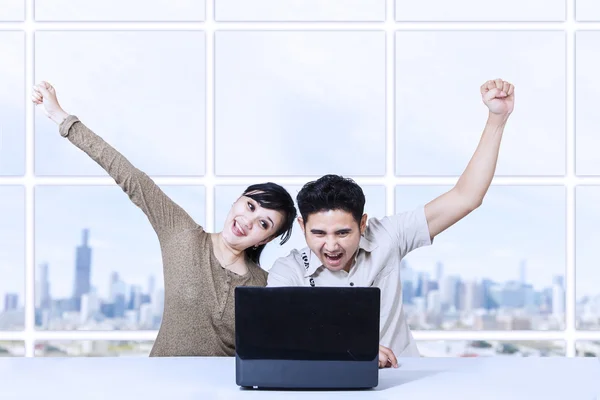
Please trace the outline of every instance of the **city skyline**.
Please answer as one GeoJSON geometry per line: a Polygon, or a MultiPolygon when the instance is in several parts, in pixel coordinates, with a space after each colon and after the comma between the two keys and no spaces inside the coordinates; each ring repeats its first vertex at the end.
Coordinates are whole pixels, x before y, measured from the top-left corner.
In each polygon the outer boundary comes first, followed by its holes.
{"type": "MultiPolygon", "coordinates": [[[[147,218],[139,208],[132,203],[124,192],[116,184],[109,186],[45,186],[36,188],[36,215],[44,215],[46,219],[44,225],[36,218],[36,254],[35,258],[37,267],[40,263],[48,263],[50,280],[54,297],[66,298],[72,294],[74,278],[75,248],[81,241],[81,230],[86,228],[90,230],[90,246],[96,249],[92,261],[92,284],[98,286],[98,292],[101,297],[109,297],[104,283],[109,281],[113,271],[119,272],[124,281],[136,284],[144,284],[150,274],[161,278],[159,281],[162,285],[162,263],[159,242],[147,218]],[[68,203],[81,205],[76,208],[65,208],[63,205],[68,203]]],[[[160,187],[165,193],[181,206],[202,226],[205,222],[205,189],[201,186],[181,186],[168,185],[160,187]]]]}
{"type": "MultiPolygon", "coordinates": [[[[453,271],[470,278],[479,274],[478,267],[469,267],[471,262],[489,264],[489,260],[500,259],[502,267],[494,268],[490,265],[480,265],[480,275],[500,280],[518,279],[520,261],[526,258],[529,265],[529,280],[536,286],[551,284],[552,275],[564,274],[564,267],[559,267],[564,249],[563,231],[557,227],[563,217],[556,214],[553,223],[549,217],[563,207],[563,187],[499,187],[492,187],[481,209],[439,236],[431,247],[414,251],[406,259],[411,262],[418,261],[419,268],[434,274],[436,262],[444,262],[447,271],[453,271]],[[536,225],[540,219],[547,219],[538,231],[528,231],[537,238],[534,242],[525,235],[516,240],[522,243],[507,248],[497,247],[497,235],[508,237],[506,222],[490,220],[492,213],[497,213],[499,221],[507,218],[495,208],[495,204],[505,208],[504,213],[513,216],[513,221],[533,221],[528,225],[536,225]],[[555,267],[548,270],[538,270],[535,259],[544,261],[550,254],[555,267]],[[538,205],[535,210],[526,208],[515,214],[525,201],[538,205]],[[451,254],[460,254],[464,263],[457,264],[452,259],[451,254]],[[487,226],[496,226],[496,230],[487,230],[488,235],[476,235],[487,226]],[[470,254],[469,246],[479,247],[483,252],[470,254]],[[509,190],[506,196],[496,196],[497,191],[509,190]],[[548,250],[538,250],[545,243],[552,243],[548,250]],[[518,192],[535,195],[529,197],[514,196],[518,192]],[[469,243],[460,243],[461,236],[470,238],[469,243]],[[548,251],[560,252],[553,256],[548,251]]],[[[94,261],[98,266],[94,281],[106,282],[112,270],[122,271],[126,275],[133,274],[127,281],[143,283],[149,271],[161,277],[161,261],[158,243],[146,218],[116,185],[96,187],[37,187],[36,192],[36,216],[49,218],[42,225],[36,217],[36,266],[46,262],[50,264],[50,278],[57,296],[71,294],[75,244],[79,242],[81,231],[87,224],[92,232],[90,243],[100,251],[94,261]],[[65,208],[64,204],[75,201],[86,206],[65,208]],[[138,237],[139,241],[122,246],[131,237],[138,237]],[[125,226],[125,234],[114,230],[115,226],[125,226]],[[142,261],[149,267],[141,268],[134,266],[142,261]]],[[[593,254],[584,250],[594,243],[593,223],[586,225],[586,221],[594,221],[590,216],[600,216],[594,209],[595,199],[600,198],[600,192],[594,188],[578,188],[577,202],[578,212],[577,244],[577,269],[578,299],[585,295],[596,295],[593,280],[588,278],[593,270],[593,254]],[[586,202],[579,190],[591,189],[586,202]]],[[[20,242],[21,249],[4,244],[1,258],[6,278],[0,284],[0,297],[6,292],[23,294],[24,278],[24,244],[20,242]],[[10,253],[17,254],[6,259],[10,253]]],[[[432,198],[447,188],[410,186],[397,189],[397,209],[408,210],[432,198]]],[[[167,186],[166,191],[191,190],[186,197],[171,196],[200,223],[204,223],[204,187],[187,187],[167,186]]],[[[4,208],[13,220],[12,226],[23,226],[24,198],[22,187],[2,187],[4,208]]],[[[218,187],[215,191],[220,200],[216,202],[216,226],[220,226],[231,204],[244,187],[218,187]]],[[[296,224],[293,238],[283,249],[273,242],[268,246],[263,260],[265,269],[278,257],[287,255],[291,248],[304,246],[303,238],[296,224]]],[[[384,214],[385,205],[384,187],[365,187],[369,215],[384,214]]],[[[0,227],[0,234],[11,235],[13,231],[0,227]]],[[[291,186],[290,191],[294,196],[298,188],[291,186]]]]}
{"type": "MultiPolygon", "coordinates": [[[[447,274],[442,263],[437,263],[435,277],[410,266],[404,259],[400,266],[403,285],[402,293],[406,316],[412,329],[452,329],[469,327],[476,330],[520,329],[535,330],[562,329],[565,315],[565,291],[563,275],[554,275],[552,285],[537,291],[527,280],[527,260],[522,260],[519,267],[519,279],[502,282],[484,277],[480,280],[468,281],[457,275],[447,274]]],[[[157,287],[155,275],[149,276],[147,287],[122,281],[117,270],[111,273],[110,283],[106,286],[110,294],[108,298],[99,296],[97,285],[91,285],[93,248],[88,245],[90,230],[82,229],[81,244],[76,246],[75,274],[72,294],[64,298],[57,298],[51,295],[47,264],[40,265],[36,278],[36,325],[44,329],[58,330],[83,329],[158,329],[164,306],[164,289],[157,287]]],[[[14,305],[6,310],[17,309],[15,296],[7,295],[7,301],[14,305]]],[[[236,187],[229,187],[231,195],[236,187]]]]}

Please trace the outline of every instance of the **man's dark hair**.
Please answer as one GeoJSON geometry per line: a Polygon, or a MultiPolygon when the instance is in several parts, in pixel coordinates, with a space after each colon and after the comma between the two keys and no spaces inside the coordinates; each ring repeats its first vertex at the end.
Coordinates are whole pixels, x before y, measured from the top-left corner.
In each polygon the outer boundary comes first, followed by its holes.
{"type": "Polygon", "coordinates": [[[336,175],[329,174],[322,177],[317,180],[309,182],[303,186],[297,196],[297,202],[299,210],[305,224],[306,224],[310,215],[318,212],[334,210],[342,210],[351,213],[356,221],[359,225],[364,211],[365,197],[361,187],[351,179],[336,175]]]}

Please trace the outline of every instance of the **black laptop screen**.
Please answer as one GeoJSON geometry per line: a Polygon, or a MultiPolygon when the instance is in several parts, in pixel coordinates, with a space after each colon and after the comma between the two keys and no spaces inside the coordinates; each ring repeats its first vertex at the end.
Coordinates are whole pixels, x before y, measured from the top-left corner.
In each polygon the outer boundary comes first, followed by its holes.
{"type": "Polygon", "coordinates": [[[318,288],[298,287],[274,288],[238,287],[235,293],[236,318],[235,322],[236,336],[236,352],[241,359],[269,359],[359,361],[370,361],[378,356],[379,340],[379,322],[380,292],[378,288],[340,288],[322,287],[318,288]]]}

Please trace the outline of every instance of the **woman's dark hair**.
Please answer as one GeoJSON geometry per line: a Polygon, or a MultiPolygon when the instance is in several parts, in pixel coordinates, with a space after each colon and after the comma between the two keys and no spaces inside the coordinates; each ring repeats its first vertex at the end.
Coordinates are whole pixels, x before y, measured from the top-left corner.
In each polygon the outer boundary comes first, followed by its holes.
{"type": "MultiPolygon", "coordinates": [[[[291,238],[293,224],[297,214],[293,199],[286,189],[279,185],[271,182],[266,183],[251,185],[244,191],[243,195],[252,199],[262,206],[267,209],[278,211],[283,214],[283,224],[274,235],[274,237],[281,236],[280,246],[285,243],[291,238]]],[[[266,244],[255,247],[251,247],[245,250],[246,256],[256,264],[260,266],[260,256],[266,244]]]]}
{"type": "Polygon", "coordinates": [[[351,213],[358,224],[360,223],[364,210],[366,200],[361,187],[352,179],[330,174],[322,177],[315,181],[307,182],[297,195],[297,201],[299,210],[305,225],[311,214],[323,211],[340,210],[351,213]]]}

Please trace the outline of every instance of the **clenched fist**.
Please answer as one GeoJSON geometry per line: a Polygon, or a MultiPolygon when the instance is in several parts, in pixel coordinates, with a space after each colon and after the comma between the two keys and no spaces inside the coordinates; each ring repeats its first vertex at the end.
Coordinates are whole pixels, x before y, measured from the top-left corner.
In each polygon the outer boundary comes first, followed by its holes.
{"type": "Polygon", "coordinates": [[[47,117],[51,119],[59,125],[68,115],[61,107],[57,99],[56,91],[52,85],[47,82],[43,81],[33,87],[33,89],[31,98],[33,103],[37,105],[43,105],[44,111],[47,117]]]}
{"type": "Polygon", "coordinates": [[[507,116],[512,113],[514,106],[514,86],[508,82],[501,79],[496,79],[485,82],[481,87],[482,100],[492,114],[507,116]]]}

